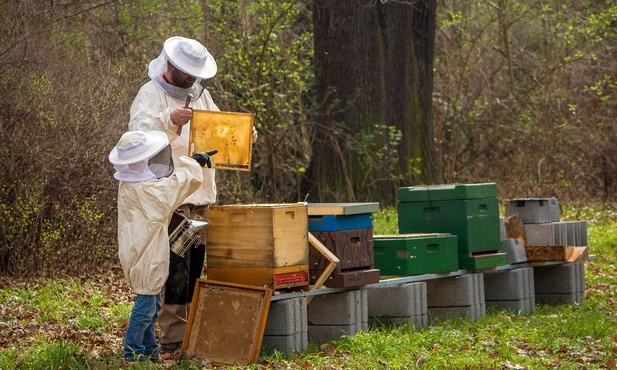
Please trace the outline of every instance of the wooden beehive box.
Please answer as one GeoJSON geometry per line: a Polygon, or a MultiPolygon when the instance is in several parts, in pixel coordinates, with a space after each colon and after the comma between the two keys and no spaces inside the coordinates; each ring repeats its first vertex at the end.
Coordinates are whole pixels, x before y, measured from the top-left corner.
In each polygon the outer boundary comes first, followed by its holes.
{"type": "MultiPolygon", "coordinates": [[[[378,269],[373,268],[373,236],[372,213],[379,210],[379,203],[309,203],[308,207],[309,217],[309,231],[319,241],[335,256],[340,260],[337,266],[324,284],[330,287],[349,287],[369,284],[378,282],[380,274],[378,269]]],[[[315,282],[325,269],[329,262],[322,254],[311,248],[309,252],[311,283],[315,282]]]]}
{"type": "Polygon", "coordinates": [[[302,287],[308,289],[308,217],[306,204],[262,204],[213,206],[208,209],[206,216],[208,224],[206,233],[207,255],[207,275],[208,279],[269,287],[275,289],[302,287]]]}

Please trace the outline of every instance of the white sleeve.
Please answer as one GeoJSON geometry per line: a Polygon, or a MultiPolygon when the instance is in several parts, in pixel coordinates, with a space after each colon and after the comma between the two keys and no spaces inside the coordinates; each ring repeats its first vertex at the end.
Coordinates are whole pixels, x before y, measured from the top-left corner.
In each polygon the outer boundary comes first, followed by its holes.
{"type": "Polygon", "coordinates": [[[172,122],[170,116],[171,110],[177,108],[172,105],[179,105],[178,103],[170,102],[171,98],[166,96],[154,83],[150,82],[142,86],[135,98],[130,109],[129,131],[139,130],[146,131],[162,131],[166,133],[170,139],[176,135],[177,127],[172,122]]]}

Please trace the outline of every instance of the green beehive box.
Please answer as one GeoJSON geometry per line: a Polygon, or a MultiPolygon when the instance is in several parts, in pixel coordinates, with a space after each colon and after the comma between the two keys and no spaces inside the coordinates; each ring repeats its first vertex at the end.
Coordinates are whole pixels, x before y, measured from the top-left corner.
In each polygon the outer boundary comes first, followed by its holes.
{"type": "Polygon", "coordinates": [[[399,233],[449,233],[458,236],[458,253],[462,255],[495,251],[500,250],[500,234],[498,200],[496,196],[496,184],[487,184],[422,186],[399,189],[398,216],[399,233]]]}
{"type": "Polygon", "coordinates": [[[404,275],[402,276],[449,272],[458,270],[457,236],[449,234],[401,234],[399,235],[374,235],[373,239],[374,253],[374,267],[380,269],[381,275],[404,275]]]}

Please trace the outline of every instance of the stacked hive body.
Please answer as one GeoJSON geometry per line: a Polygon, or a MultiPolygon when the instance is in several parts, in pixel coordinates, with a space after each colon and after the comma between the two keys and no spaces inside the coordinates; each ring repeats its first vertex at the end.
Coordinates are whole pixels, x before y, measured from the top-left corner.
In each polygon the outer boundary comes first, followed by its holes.
{"type": "Polygon", "coordinates": [[[457,238],[454,234],[415,234],[381,235],[374,236],[375,262],[375,267],[379,269],[382,275],[414,275],[449,272],[458,270],[458,253],[457,238]]]}
{"type": "Polygon", "coordinates": [[[285,289],[308,290],[308,221],[307,206],[302,204],[257,204],[253,205],[227,205],[210,207],[207,213],[207,279],[269,287],[276,290],[285,289]]]}
{"type": "MultiPolygon", "coordinates": [[[[324,283],[327,287],[351,287],[379,282],[380,272],[374,268],[373,235],[372,213],[379,210],[379,203],[312,203],[308,205],[309,223],[308,229],[328,250],[338,258],[340,262],[324,283]]],[[[329,262],[323,255],[313,248],[310,248],[309,256],[310,264],[310,280],[312,285],[319,278],[327,267],[329,262]]]]}
{"type": "Polygon", "coordinates": [[[457,236],[458,242],[458,250],[459,268],[466,269],[485,268],[506,265],[506,254],[500,252],[500,229],[499,214],[496,184],[492,183],[463,185],[459,184],[407,187],[399,188],[398,197],[398,213],[399,233],[449,233],[457,236]]]}

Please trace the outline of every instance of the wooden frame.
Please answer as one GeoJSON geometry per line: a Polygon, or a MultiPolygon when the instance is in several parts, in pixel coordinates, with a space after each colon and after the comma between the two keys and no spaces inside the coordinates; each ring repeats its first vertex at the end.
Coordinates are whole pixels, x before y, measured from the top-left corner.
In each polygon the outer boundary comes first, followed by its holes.
{"type": "Polygon", "coordinates": [[[253,286],[210,280],[198,279],[195,289],[183,342],[182,349],[190,355],[209,360],[214,365],[230,365],[243,366],[256,363],[258,359],[264,332],[272,295],[272,290],[266,287],[253,286]]]}
{"type": "MultiPolygon", "coordinates": [[[[340,262],[340,260],[329,250],[314,236],[310,232],[308,233],[309,243],[330,262],[321,275],[316,281],[310,290],[318,289],[322,286],[335,269],[340,262]]],[[[307,296],[307,305],[312,300],[313,296],[307,296]]]]}
{"type": "Polygon", "coordinates": [[[254,114],[246,113],[198,110],[194,109],[190,127],[191,127],[189,140],[192,150],[188,155],[199,152],[218,150],[211,158],[214,168],[221,169],[243,171],[251,171],[253,121],[254,114]]]}

